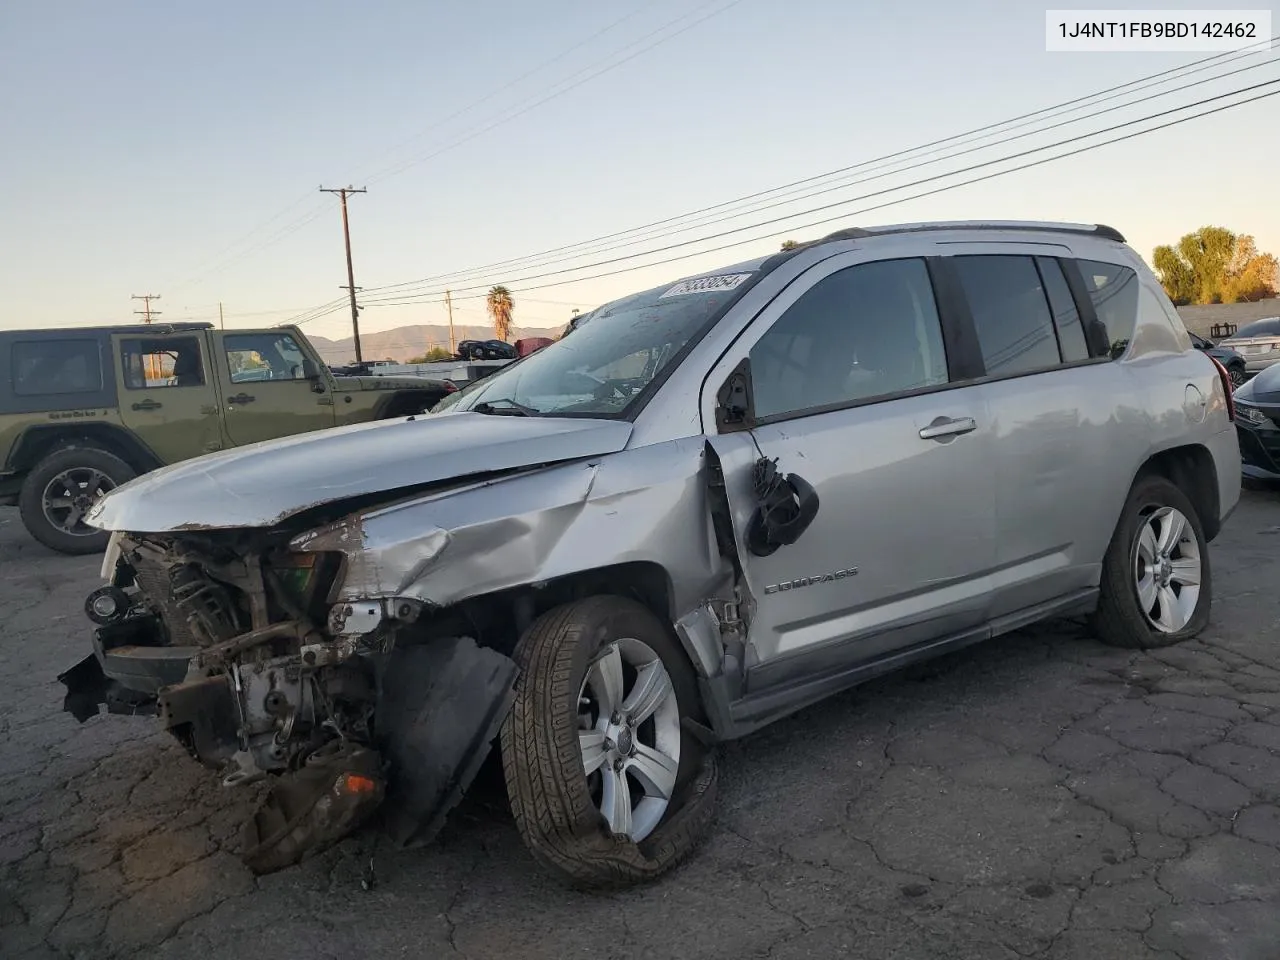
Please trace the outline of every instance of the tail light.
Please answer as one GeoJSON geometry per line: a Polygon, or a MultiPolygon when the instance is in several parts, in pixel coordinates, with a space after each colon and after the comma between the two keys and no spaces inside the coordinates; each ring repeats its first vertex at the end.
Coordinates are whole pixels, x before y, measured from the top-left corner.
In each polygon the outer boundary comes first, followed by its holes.
{"type": "Polygon", "coordinates": [[[449,393],[457,392],[459,389],[457,385],[451,380],[447,379],[443,381],[446,394],[449,393]]]}
{"type": "Polygon", "coordinates": [[[1213,357],[1208,358],[1214,363],[1223,386],[1225,397],[1227,414],[1230,421],[1235,421],[1235,405],[1229,372],[1226,368],[1220,361],[1213,357]]]}

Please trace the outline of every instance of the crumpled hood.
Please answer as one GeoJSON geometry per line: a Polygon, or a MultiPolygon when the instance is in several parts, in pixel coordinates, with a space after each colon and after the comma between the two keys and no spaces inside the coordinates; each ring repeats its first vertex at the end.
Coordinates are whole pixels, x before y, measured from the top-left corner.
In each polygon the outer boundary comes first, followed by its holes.
{"type": "Polygon", "coordinates": [[[477,414],[468,412],[396,419],[317,431],[228,450],[165,467],[122,485],[103,498],[87,515],[86,522],[101,529],[153,534],[181,530],[268,527],[309,508],[345,499],[489,472],[608,454],[624,449],[631,435],[631,424],[623,421],[477,414]]]}

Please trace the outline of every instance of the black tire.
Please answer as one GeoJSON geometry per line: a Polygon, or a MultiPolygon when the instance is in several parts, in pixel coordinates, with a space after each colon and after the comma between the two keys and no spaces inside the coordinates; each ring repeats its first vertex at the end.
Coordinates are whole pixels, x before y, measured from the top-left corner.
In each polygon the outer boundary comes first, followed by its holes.
{"type": "Polygon", "coordinates": [[[521,639],[514,656],[523,673],[517,683],[514,704],[503,725],[501,739],[504,773],[514,818],[525,843],[535,859],[562,882],[579,889],[601,892],[655,879],[683,862],[705,837],[714,818],[718,776],[714,755],[689,730],[683,719],[703,720],[694,674],[672,631],[638,602],[615,596],[597,596],[558,607],[538,619],[521,639]],[[671,679],[682,720],[681,753],[675,788],[663,820],[640,844],[612,834],[591,796],[578,741],[578,695],[593,657],[604,645],[625,636],[640,640],[658,654],[671,679]]]}
{"type": "Polygon", "coordinates": [[[1131,490],[1103,563],[1099,606],[1093,618],[1093,625],[1100,639],[1111,646],[1135,649],[1145,649],[1169,646],[1195,636],[1208,624],[1212,602],[1212,579],[1208,545],[1199,515],[1189,498],[1175,484],[1161,476],[1150,475],[1138,478],[1131,490]],[[1200,592],[1191,615],[1184,626],[1175,632],[1164,632],[1153,627],[1143,611],[1138,592],[1135,565],[1138,538],[1149,514],[1163,507],[1174,508],[1186,517],[1198,547],[1200,562],[1200,592]]]}
{"type": "Polygon", "coordinates": [[[26,528],[36,540],[54,551],[71,555],[99,553],[105,550],[109,537],[106,531],[92,530],[81,522],[69,530],[54,523],[46,514],[44,508],[45,493],[51,483],[68,470],[93,470],[107,478],[112,487],[117,487],[136,476],[134,469],[116,455],[100,448],[85,446],[73,446],[60,449],[46,456],[29,472],[22,484],[19,499],[20,515],[26,528]]]}
{"type": "Polygon", "coordinates": [[[1233,391],[1246,382],[1248,378],[1246,370],[1243,364],[1236,364],[1228,368],[1228,375],[1233,391]]]}

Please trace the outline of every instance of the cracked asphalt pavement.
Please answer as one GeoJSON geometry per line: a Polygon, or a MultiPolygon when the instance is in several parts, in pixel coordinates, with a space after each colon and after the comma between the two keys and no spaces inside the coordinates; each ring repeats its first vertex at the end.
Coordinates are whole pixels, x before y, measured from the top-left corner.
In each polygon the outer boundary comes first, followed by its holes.
{"type": "Polygon", "coordinates": [[[525,852],[504,807],[500,786],[478,790],[457,810],[438,843],[422,851],[397,852],[359,835],[295,868],[255,880],[238,860],[239,825],[256,800],[252,791],[227,791],[144,719],[98,717],[81,726],[63,712],[56,674],[88,651],[82,598],[97,584],[98,559],[54,556],[26,537],[13,510],[0,510],[0,810],[0,956],[7,959],[128,957],[187,958],[507,957],[540,958],[803,957],[1144,960],[1275,960],[1280,948],[1280,492],[1249,492],[1212,551],[1216,600],[1211,625],[1198,641],[1151,653],[1112,650],[1094,641],[1081,624],[1063,622],[1024,631],[842,695],[722,750],[721,813],[709,840],[686,866],[654,885],[607,897],[571,893],[546,880],[525,852]],[[361,887],[372,856],[375,884],[361,887]]]}

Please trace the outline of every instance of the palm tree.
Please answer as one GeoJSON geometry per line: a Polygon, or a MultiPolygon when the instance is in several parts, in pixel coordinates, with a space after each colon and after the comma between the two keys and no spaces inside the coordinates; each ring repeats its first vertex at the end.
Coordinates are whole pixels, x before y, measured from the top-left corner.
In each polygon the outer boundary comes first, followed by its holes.
{"type": "Polygon", "coordinates": [[[511,334],[514,305],[510,291],[504,286],[498,285],[491,288],[487,296],[487,309],[493,323],[493,327],[496,339],[506,341],[511,334]]]}

